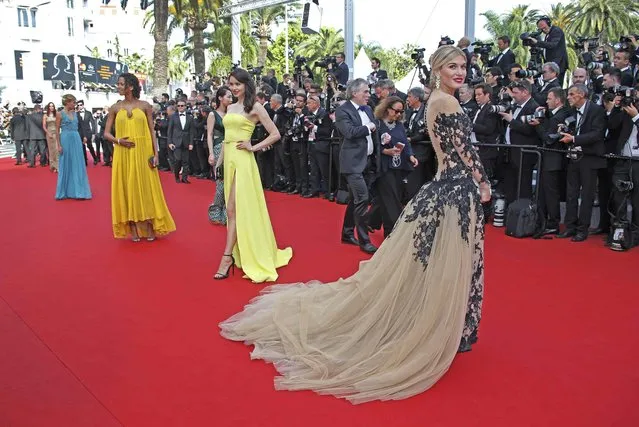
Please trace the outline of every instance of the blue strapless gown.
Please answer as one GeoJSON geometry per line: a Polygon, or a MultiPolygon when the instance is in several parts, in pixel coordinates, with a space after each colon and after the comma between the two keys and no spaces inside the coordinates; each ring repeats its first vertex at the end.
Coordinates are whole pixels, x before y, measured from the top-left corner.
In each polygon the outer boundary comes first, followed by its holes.
{"type": "Polygon", "coordinates": [[[63,151],[59,158],[59,164],[57,185],[55,198],[56,200],[67,199],[91,199],[92,195],[88,179],[84,157],[83,153],[84,147],[79,134],[77,117],[74,113],[73,118],[69,118],[65,111],[61,111],[61,129],[60,142],[63,151]]]}

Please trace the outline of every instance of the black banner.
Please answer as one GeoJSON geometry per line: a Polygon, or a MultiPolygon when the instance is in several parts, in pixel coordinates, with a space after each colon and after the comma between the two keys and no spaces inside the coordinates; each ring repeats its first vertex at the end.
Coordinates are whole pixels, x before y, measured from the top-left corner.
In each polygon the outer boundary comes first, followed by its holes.
{"type": "Polygon", "coordinates": [[[24,68],[23,59],[22,53],[28,53],[28,51],[14,50],[15,65],[16,77],[17,80],[23,80],[24,78],[23,72],[24,68]]]}
{"type": "Polygon", "coordinates": [[[81,81],[101,84],[116,85],[118,76],[120,74],[127,71],[128,67],[121,63],[83,56],[79,56],[80,60],[79,68],[80,78],[81,81]]]}
{"type": "Polygon", "coordinates": [[[56,80],[68,82],[75,82],[75,64],[73,55],[67,55],[56,53],[43,53],[43,74],[44,80],[56,80]]]}

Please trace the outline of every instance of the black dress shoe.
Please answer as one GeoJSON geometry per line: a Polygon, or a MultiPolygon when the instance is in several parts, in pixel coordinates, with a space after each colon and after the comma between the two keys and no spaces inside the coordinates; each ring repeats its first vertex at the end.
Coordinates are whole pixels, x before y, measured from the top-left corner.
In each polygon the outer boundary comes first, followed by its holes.
{"type": "Polygon", "coordinates": [[[588,236],[588,234],[583,232],[579,232],[573,237],[572,237],[571,241],[576,242],[582,242],[586,240],[588,236]]]}
{"type": "Polygon", "coordinates": [[[298,194],[300,192],[296,189],[292,189],[287,192],[287,194],[292,195],[298,194]]]}
{"type": "Polygon", "coordinates": [[[302,197],[307,198],[317,198],[319,196],[318,193],[310,193],[310,192],[302,195],[302,197]]]}
{"type": "Polygon", "coordinates": [[[179,178],[175,178],[176,183],[179,183],[177,184],[181,183],[181,180],[179,178]]]}
{"type": "Polygon", "coordinates": [[[353,236],[348,236],[342,235],[341,242],[345,244],[349,244],[357,246],[359,246],[359,243],[357,239],[353,236]]]}
{"type": "Polygon", "coordinates": [[[558,238],[567,238],[575,236],[577,234],[575,230],[568,230],[568,229],[557,235],[558,238]]]}
{"type": "Polygon", "coordinates": [[[376,252],[377,248],[378,247],[376,247],[370,243],[366,243],[366,244],[360,246],[360,249],[364,252],[368,254],[373,254],[376,252]]]}
{"type": "Polygon", "coordinates": [[[185,178],[182,178],[181,182],[186,184],[190,184],[191,182],[187,179],[189,178],[183,177],[185,178]]]}

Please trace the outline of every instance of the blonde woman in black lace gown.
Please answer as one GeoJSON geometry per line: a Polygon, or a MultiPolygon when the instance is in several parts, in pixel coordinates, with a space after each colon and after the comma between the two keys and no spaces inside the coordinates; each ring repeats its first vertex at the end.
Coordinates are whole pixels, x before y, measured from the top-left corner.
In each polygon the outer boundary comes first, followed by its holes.
{"type": "Polygon", "coordinates": [[[424,185],[400,216],[391,234],[368,262],[364,262],[353,276],[328,284],[312,283],[289,285],[278,285],[267,288],[242,311],[220,324],[223,337],[255,345],[251,356],[273,363],[281,375],[275,379],[276,389],[313,390],[322,394],[330,394],[358,403],[374,400],[394,400],[406,398],[422,392],[434,385],[448,370],[457,352],[469,350],[477,338],[483,294],[483,248],[484,238],[482,201],[490,200],[490,188],[476,151],[470,144],[471,121],[462,111],[453,94],[463,83],[466,75],[466,57],[459,48],[444,45],[431,56],[432,80],[435,88],[429,101],[427,117],[428,128],[438,160],[438,172],[434,180],[424,185]]]}

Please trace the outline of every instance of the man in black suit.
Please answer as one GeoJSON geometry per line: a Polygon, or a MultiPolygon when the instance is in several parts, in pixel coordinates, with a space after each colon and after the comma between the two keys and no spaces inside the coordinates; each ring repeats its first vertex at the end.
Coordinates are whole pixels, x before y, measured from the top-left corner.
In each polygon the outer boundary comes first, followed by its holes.
{"type": "Polygon", "coordinates": [[[36,154],[40,154],[40,166],[46,166],[48,162],[48,155],[45,132],[43,126],[43,112],[40,104],[35,104],[32,112],[26,116],[27,118],[27,127],[29,138],[27,154],[29,163],[29,168],[35,168],[36,154]]]}
{"type": "Polygon", "coordinates": [[[551,61],[542,65],[542,74],[543,84],[533,86],[533,97],[538,104],[546,109],[547,96],[551,88],[561,88],[560,82],[558,80],[559,66],[551,61]]]}
{"type": "MultiPolygon", "coordinates": [[[[565,153],[549,152],[543,152],[542,171],[540,175],[541,187],[538,206],[541,222],[538,232],[539,236],[549,234],[558,234],[559,226],[561,220],[560,211],[560,200],[561,188],[563,183],[561,179],[562,172],[565,168],[565,153]]],[[[566,104],[566,95],[562,88],[556,87],[549,90],[547,96],[547,108],[545,112],[545,117],[542,121],[535,119],[530,122],[536,129],[544,147],[557,150],[565,150],[565,144],[550,136],[557,134],[559,125],[563,125],[568,117],[572,115],[571,109],[566,104]]]]}
{"type": "Polygon", "coordinates": [[[336,55],[337,68],[336,66],[333,70],[333,66],[329,67],[329,70],[334,74],[335,78],[340,85],[346,85],[349,79],[349,68],[345,61],[345,53],[341,52],[336,55]]]}
{"type": "MultiPolygon", "coordinates": [[[[540,145],[540,141],[534,126],[529,123],[522,121],[521,117],[533,114],[539,106],[531,96],[531,85],[526,79],[510,85],[513,100],[517,106],[512,113],[499,113],[508,124],[505,134],[505,144],[510,145],[527,145],[534,148],[540,145]]],[[[537,159],[533,155],[522,153],[521,148],[512,148],[506,154],[506,160],[504,166],[504,190],[507,202],[511,203],[518,198],[532,198],[532,172],[537,159]],[[517,195],[518,182],[521,175],[521,192],[517,195]],[[522,166],[520,171],[520,161],[522,166]]]]}
{"type": "Polygon", "coordinates": [[[435,154],[427,132],[425,120],[426,104],[426,95],[424,90],[420,87],[415,87],[408,90],[407,103],[407,109],[405,115],[405,125],[407,138],[410,143],[414,155],[418,161],[418,166],[407,176],[406,196],[409,200],[413,198],[424,184],[432,179],[435,175],[437,166],[435,154]]]}
{"type": "MultiPolygon", "coordinates": [[[[77,109],[78,129],[83,143],[89,150],[92,156],[95,166],[99,162],[99,158],[94,149],[92,139],[96,132],[96,125],[92,114],[85,110],[84,100],[79,100],[76,104],[77,109]]],[[[83,152],[86,165],[87,163],[87,158],[86,149],[83,148],[83,152]]]]}
{"type": "Polygon", "coordinates": [[[463,111],[467,114],[469,118],[473,119],[479,107],[475,99],[475,94],[473,89],[465,82],[458,90],[458,97],[460,105],[463,111]]]}
{"type": "Polygon", "coordinates": [[[504,76],[505,80],[504,85],[508,83],[508,76],[510,71],[511,65],[516,62],[516,58],[514,54],[510,48],[510,44],[511,40],[508,36],[500,36],[497,41],[497,45],[500,51],[500,53],[495,57],[491,59],[488,63],[488,67],[499,67],[502,71],[501,75],[504,76]]]}
{"type": "Polygon", "coordinates": [[[565,73],[568,66],[568,57],[565,36],[563,30],[556,26],[552,26],[550,18],[543,16],[537,22],[537,28],[545,34],[545,39],[542,41],[532,38],[527,39],[535,46],[546,50],[544,56],[547,62],[554,62],[559,66],[560,70],[558,77],[560,84],[560,86],[563,85],[565,73]]]}
{"type": "Polygon", "coordinates": [[[565,144],[569,144],[569,154],[570,160],[568,166],[566,211],[565,220],[566,230],[557,237],[563,238],[572,237],[572,241],[579,242],[587,240],[596,188],[597,176],[597,170],[606,167],[606,160],[602,157],[605,149],[604,140],[606,125],[606,114],[604,109],[588,100],[588,88],[584,85],[579,84],[571,86],[568,92],[568,100],[576,117],[576,125],[574,135],[564,132],[560,141],[565,144]],[[581,206],[578,205],[581,193],[581,206]]]}
{"type": "Polygon", "coordinates": [[[362,251],[373,254],[377,249],[370,241],[368,233],[366,216],[369,202],[369,195],[368,186],[380,169],[380,144],[372,109],[367,105],[370,95],[367,81],[363,79],[355,79],[348,84],[346,92],[347,101],[336,110],[336,120],[335,125],[343,137],[343,141],[340,154],[340,170],[347,182],[350,195],[350,199],[345,213],[341,237],[343,243],[359,245],[362,251]],[[354,234],[355,227],[357,231],[357,240],[354,234]]]}
{"type": "Polygon", "coordinates": [[[317,197],[322,190],[328,199],[332,189],[328,188],[329,178],[329,160],[330,140],[332,132],[332,122],[325,109],[320,107],[320,98],[315,95],[310,95],[307,101],[307,106],[309,113],[306,117],[307,118],[306,125],[309,132],[308,140],[309,148],[309,157],[311,169],[310,178],[310,191],[302,196],[306,198],[317,197]]]}
{"type": "MultiPolygon", "coordinates": [[[[474,91],[478,108],[474,114],[470,117],[473,122],[473,130],[471,137],[471,141],[487,144],[499,144],[501,137],[501,117],[497,114],[491,111],[491,106],[492,88],[486,83],[482,83],[475,86],[474,91]]],[[[494,178],[497,163],[498,151],[497,147],[479,147],[479,154],[483,165],[489,178],[494,178]]]]}
{"type": "Polygon", "coordinates": [[[188,179],[189,171],[189,155],[193,148],[194,133],[193,116],[186,114],[186,101],[182,99],[177,104],[178,112],[169,117],[168,131],[167,135],[169,152],[169,156],[173,157],[173,165],[176,183],[191,183],[188,179]],[[180,167],[182,170],[182,177],[180,180],[180,167]]]}
{"type": "Polygon", "coordinates": [[[381,69],[381,62],[378,58],[374,57],[371,60],[371,67],[373,71],[369,74],[368,78],[369,84],[373,84],[380,80],[388,79],[388,75],[386,70],[381,69]]]}
{"type": "Polygon", "coordinates": [[[270,100],[270,104],[273,115],[272,119],[278,130],[281,136],[280,140],[273,144],[274,158],[274,167],[275,181],[272,190],[277,191],[285,191],[290,184],[294,179],[293,168],[291,160],[289,148],[288,146],[289,142],[285,140],[286,136],[287,124],[290,116],[292,112],[283,106],[283,100],[281,94],[273,94],[270,100]]]}
{"type": "Polygon", "coordinates": [[[615,68],[619,69],[621,76],[620,81],[621,85],[629,87],[633,86],[634,77],[632,68],[631,57],[631,53],[627,51],[623,50],[618,50],[614,55],[613,59],[613,63],[615,68]]]}

